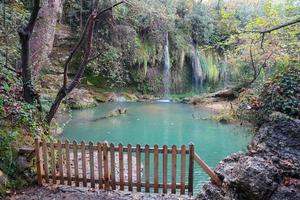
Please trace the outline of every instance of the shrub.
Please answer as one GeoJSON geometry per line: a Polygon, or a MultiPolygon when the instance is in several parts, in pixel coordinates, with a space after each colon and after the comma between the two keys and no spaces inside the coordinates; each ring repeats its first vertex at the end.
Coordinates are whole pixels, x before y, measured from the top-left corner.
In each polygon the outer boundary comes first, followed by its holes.
{"type": "Polygon", "coordinates": [[[270,81],[266,82],[260,95],[261,100],[263,104],[260,110],[264,116],[269,116],[272,112],[276,111],[277,112],[281,112],[291,117],[298,118],[300,117],[300,69],[295,67],[287,67],[284,71],[276,74],[270,81]]]}
{"type": "Polygon", "coordinates": [[[250,122],[258,126],[262,125],[265,122],[272,120],[271,115],[272,113],[277,112],[282,113],[290,117],[296,118],[300,118],[300,69],[297,67],[287,66],[282,70],[278,71],[272,78],[265,83],[261,91],[257,92],[253,90],[247,90],[241,93],[239,98],[240,102],[238,113],[239,118],[250,122]]]}

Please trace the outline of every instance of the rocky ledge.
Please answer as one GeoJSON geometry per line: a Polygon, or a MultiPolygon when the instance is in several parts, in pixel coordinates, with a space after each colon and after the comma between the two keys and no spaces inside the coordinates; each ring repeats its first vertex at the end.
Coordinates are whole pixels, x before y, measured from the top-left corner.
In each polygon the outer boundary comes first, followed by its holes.
{"type": "Polygon", "coordinates": [[[286,117],[281,114],[271,116],[272,121],[264,125],[255,136],[251,144],[248,148],[248,152],[244,154],[242,153],[237,153],[230,156],[221,161],[214,171],[222,178],[223,182],[221,188],[211,183],[205,184],[197,198],[203,200],[230,200],[234,199],[239,200],[289,200],[300,199],[300,120],[296,120],[286,117]]]}

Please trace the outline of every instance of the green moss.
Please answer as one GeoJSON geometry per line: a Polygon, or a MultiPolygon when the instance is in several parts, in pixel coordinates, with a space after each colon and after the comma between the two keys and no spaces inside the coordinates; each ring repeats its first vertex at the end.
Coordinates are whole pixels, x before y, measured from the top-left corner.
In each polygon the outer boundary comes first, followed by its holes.
{"type": "Polygon", "coordinates": [[[225,109],[223,110],[216,115],[213,116],[212,119],[218,122],[227,124],[228,123],[233,123],[237,121],[238,120],[236,112],[234,109],[225,109]]]}

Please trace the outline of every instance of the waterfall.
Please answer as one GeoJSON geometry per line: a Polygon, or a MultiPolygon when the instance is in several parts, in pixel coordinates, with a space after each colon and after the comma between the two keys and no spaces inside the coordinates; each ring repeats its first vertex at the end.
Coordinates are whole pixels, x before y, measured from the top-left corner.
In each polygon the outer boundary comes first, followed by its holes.
{"type": "Polygon", "coordinates": [[[201,90],[201,89],[203,85],[203,79],[204,79],[203,75],[203,71],[201,67],[200,60],[197,49],[197,45],[195,44],[193,44],[192,47],[193,52],[192,53],[192,59],[193,77],[193,82],[195,90],[197,91],[201,90]]]}
{"type": "Polygon", "coordinates": [[[171,98],[170,97],[171,78],[170,68],[171,68],[170,64],[169,47],[168,33],[166,33],[165,36],[164,54],[164,60],[163,77],[164,94],[164,98],[167,99],[171,98]]]}

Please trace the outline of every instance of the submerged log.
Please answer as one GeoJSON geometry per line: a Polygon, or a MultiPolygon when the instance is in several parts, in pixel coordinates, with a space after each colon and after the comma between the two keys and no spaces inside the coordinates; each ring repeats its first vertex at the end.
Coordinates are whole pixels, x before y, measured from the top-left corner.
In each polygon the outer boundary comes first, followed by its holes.
{"type": "Polygon", "coordinates": [[[121,108],[119,107],[115,109],[110,112],[104,116],[93,120],[91,121],[96,121],[110,118],[119,116],[123,114],[126,114],[127,112],[127,108],[121,108]]]}

